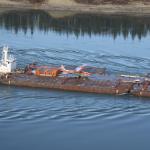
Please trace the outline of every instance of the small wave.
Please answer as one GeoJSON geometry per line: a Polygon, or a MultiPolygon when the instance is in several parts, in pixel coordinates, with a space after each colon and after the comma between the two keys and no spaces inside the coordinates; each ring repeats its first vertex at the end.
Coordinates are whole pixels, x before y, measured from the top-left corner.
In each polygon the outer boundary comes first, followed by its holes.
{"type": "Polygon", "coordinates": [[[4,99],[5,103],[0,100],[0,122],[5,120],[6,121],[25,121],[34,122],[46,120],[56,120],[60,121],[79,120],[94,120],[98,119],[109,120],[129,120],[136,115],[137,117],[150,116],[150,101],[144,101],[140,99],[135,101],[135,98],[128,96],[117,96],[119,97],[97,95],[89,94],[85,94],[70,92],[72,93],[66,92],[62,92],[52,91],[54,92],[47,91],[43,91],[43,96],[40,95],[40,91],[36,90],[20,89],[13,89],[15,97],[4,99]]]}
{"type": "Polygon", "coordinates": [[[86,64],[97,67],[103,67],[107,68],[107,69],[115,72],[118,71],[118,72],[135,73],[144,74],[149,73],[150,67],[150,59],[147,58],[127,56],[110,54],[111,53],[104,52],[104,50],[100,50],[96,52],[92,52],[86,51],[82,49],[79,50],[75,49],[57,49],[53,48],[49,49],[40,49],[36,48],[34,49],[27,49],[21,50],[16,49],[15,51],[18,52],[19,50],[19,55],[17,52],[17,59],[20,60],[20,66],[23,66],[28,63],[31,62],[36,61],[34,62],[39,62],[39,64],[48,65],[55,65],[60,66],[61,64],[68,65],[72,65],[76,64],[77,65],[86,64]]]}

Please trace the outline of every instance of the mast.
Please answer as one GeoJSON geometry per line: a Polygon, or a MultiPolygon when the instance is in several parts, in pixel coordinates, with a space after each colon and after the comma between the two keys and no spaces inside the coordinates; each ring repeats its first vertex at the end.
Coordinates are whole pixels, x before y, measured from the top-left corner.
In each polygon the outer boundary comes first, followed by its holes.
{"type": "Polygon", "coordinates": [[[2,56],[2,64],[7,64],[8,56],[8,46],[6,47],[7,46],[3,47],[2,56]]]}

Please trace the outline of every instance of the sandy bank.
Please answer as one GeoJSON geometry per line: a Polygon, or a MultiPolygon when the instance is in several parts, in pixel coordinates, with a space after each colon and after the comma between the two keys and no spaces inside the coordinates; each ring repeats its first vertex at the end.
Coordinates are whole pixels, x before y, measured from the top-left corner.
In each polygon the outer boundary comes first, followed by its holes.
{"type": "Polygon", "coordinates": [[[19,9],[21,8],[26,9],[40,9],[48,11],[50,10],[54,11],[70,11],[78,13],[88,13],[107,14],[118,14],[137,15],[146,15],[150,16],[150,4],[148,3],[146,4],[138,2],[134,3],[131,3],[127,5],[114,5],[110,4],[102,5],[94,5],[80,4],[73,1],[75,0],[49,0],[46,2],[42,4],[30,4],[26,2],[21,2],[6,0],[0,0],[0,8],[4,8],[19,9]]]}

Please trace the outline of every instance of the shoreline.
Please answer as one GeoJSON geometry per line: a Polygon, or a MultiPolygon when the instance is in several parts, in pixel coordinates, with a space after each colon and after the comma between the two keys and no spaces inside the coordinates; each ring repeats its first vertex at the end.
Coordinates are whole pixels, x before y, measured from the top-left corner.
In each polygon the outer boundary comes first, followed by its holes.
{"type": "Polygon", "coordinates": [[[82,13],[99,14],[116,15],[123,15],[140,16],[150,16],[150,5],[145,5],[141,3],[132,4],[124,5],[114,5],[110,4],[102,5],[95,5],[77,4],[79,3],[63,5],[53,4],[47,4],[47,3],[39,5],[40,4],[36,4],[22,3],[11,3],[5,4],[7,3],[1,3],[0,1],[0,5],[1,11],[6,10],[17,10],[35,9],[47,11],[56,11],[60,12],[62,11],[78,13],[82,13]]]}

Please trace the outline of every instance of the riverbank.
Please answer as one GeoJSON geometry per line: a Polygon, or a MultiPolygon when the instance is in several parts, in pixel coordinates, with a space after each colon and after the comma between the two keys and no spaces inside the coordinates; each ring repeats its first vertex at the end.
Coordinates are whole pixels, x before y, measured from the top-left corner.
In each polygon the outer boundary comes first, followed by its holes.
{"type": "Polygon", "coordinates": [[[39,9],[47,11],[68,11],[78,13],[87,13],[106,14],[110,14],[119,15],[123,14],[132,15],[138,15],[136,16],[143,15],[150,15],[150,3],[136,2],[130,3],[126,5],[114,5],[110,4],[100,5],[93,5],[76,3],[75,1],[71,0],[49,0],[47,2],[40,4],[31,4],[27,2],[22,2],[6,0],[0,0],[0,8],[4,8],[19,9],[39,9]]]}

